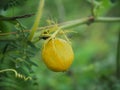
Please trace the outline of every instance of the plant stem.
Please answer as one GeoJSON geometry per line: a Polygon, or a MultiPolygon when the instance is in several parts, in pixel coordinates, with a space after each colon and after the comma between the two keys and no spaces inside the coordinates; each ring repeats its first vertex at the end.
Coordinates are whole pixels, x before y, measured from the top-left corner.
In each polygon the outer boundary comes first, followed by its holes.
{"type": "Polygon", "coordinates": [[[19,16],[10,17],[0,16],[0,21],[10,21],[13,20],[11,21],[18,19],[27,18],[33,16],[35,14],[28,14],[19,16]]]}
{"type": "Polygon", "coordinates": [[[63,29],[68,28],[69,28],[81,25],[82,24],[86,24],[89,20],[90,18],[88,16],[87,18],[79,19],[71,21],[65,22],[61,24],[60,23],[60,28],[65,28],[63,29]]]}
{"type": "Polygon", "coordinates": [[[101,22],[104,23],[116,22],[120,22],[120,17],[116,18],[118,17],[114,18],[115,17],[102,17],[94,18],[92,15],[91,17],[87,17],[82,19],[79,19],[71,21],[66,22],[61,24],[61,28],[69,28],[81,25],[82,24],[84,24],[97,23],[101,22]]]}
{"type": "Polygon", "coordinates": [[[116,18],[112,17],[99,17],[95,19],[95,22],[105,22],[103,23],[107,22],[105,23],[110,22],[120,22],[120,17],[117,18],[116,16],[116,18]]]}
{"type": "MultiPolygon", "coordinates": [[[[120,17],[101,17],[95,18],[91,16],[92,17],[88,17],[80,19],[70,21],[66,22],[65,22],[58,24],[61,29],[71,28],[72,27],[79,26],[85,24],[96,23],[100,23],[98,22],[103,23],[113,23],[111,22],[116,23],[114,22],[119,23],[120,21],[120,17]]],[[[44,30],[54,26],[55,25],[53,25],[42,27],[39,28],[38,26],[39,22],[36,26],[36,24],[34,25],[33,26],[31,30],[30,37],[29,35],[29,40],[31,40],[34,34],[37,29],[42,30],[44,30]]],[[[18,34],[18,32],[10,32],[8,33],[0,33],[0,36],[3,36],[13,34],[18,34]]],[[[24,30],[24,32],[30,32],[30,30],[24,30]]],[[[35,21],[36,23],[36,20],[35,21]]]]}
{"type": "Polygon", "coordinates": [[[117,47],[117,51],[116,64],[116,74],[118,79],[120,79],[120,32],[119,30],[118,37],[118,42],[117,47]]]}
{"type": "Polygon", "coordinates": [[[32,27],[29,37],[29,41],[31,41],[33,37],[35,32],[38,28],[40,20],[42,15],[44,5],[44,1],[46,0],[40,0],[40,5],[39,3],[38,11],[36,15],[36,18],[32,27]]]}

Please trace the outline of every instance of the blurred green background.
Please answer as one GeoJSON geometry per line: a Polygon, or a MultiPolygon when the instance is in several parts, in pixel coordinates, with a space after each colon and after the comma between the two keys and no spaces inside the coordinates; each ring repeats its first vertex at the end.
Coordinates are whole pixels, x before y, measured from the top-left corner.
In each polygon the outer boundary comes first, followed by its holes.
{"type": "MultiPolygon", "coordinates": [[[[34,77],[33,83],[34,81],[33,86],[29,86],[29,84],[26,86],[22,86],[24,87],[20,90],[23,90],[28,87],[33,87],[28,90],[120,90],[120,80],[116,76],[116,62],[117,50],[118,34],[120,27],[120,23],[115,23],[110,22],[112,23],[95,23],[88,25],[83,25],[68,29],[68,30],[72,30],[76,32],[77,33],[70,33],[69,32],[68,37],[72,43],[73,51],[74,49],[75,58],[73,63],[69,70],[65,72],[53,72],[48,69],[44,64],[42,60],[40,55],[41,53],[40,51],[36,53],[35,57],[31,58],[31,60],[35,62],[38,66],[38,67],[33,66],[32,68],[34,72],[30,75],[34,77]]],[[[40,24],[40,27],[43,26],[47,25],[47,20],[51,20],[56,22],[58,23],[73,20],[75,20],[86,17],[91,16],[91,9],[92,5],[90,4],[89,0],[46,0],[45,3],[43,14],[40,24]]],[[[15,16],[27,14],[36,13],[37,11],[39,0],[28,0],[21,6],[13,7],[9,8],[6,10],[1,10],[1,15],[10,16],[15,16]]],[[[101,5],[97,11],[98,16],[109,17],[120,17],[120,1],[118,0],[95,0],[101,2],[100,5],[101,5]]],[[[31,16],[33,17],[18,20],[28,29],[30,29],[34,22],[35,16],[31,16]]],[[[39,42],[36,46],[40,48],[41,51],[42,47],[43,46],[39,42]]],[[[10,90],[8,89],[2,89],[5,90],[10,90]]],[[[26,83],[30,83],[28,82],[26,81],[26,83]]]]}

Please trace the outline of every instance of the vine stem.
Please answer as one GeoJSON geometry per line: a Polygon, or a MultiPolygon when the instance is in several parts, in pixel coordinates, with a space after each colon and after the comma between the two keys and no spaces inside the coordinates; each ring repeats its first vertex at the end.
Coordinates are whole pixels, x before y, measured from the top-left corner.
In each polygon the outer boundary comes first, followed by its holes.
{"type": "MultiPolygon", "coordinates": [[[[73,27],[85,24],[97,23],[101,22],[102,23],[113,23],[111,22],[115,23],[113,22],[119,23],[120,21],[120,17],[101,17],[95,18],[92,16],[90,17],[88,17],[80,19],[70,21],[66,22],[65,22],[58,24],[59,28],[64,29],[73,27]]],[[[37,29],[41,31],[42,30],[44,30],[54,26],[55,25],[53,25],[42,27],[39,28],[38,25],[37,23],[37,25],[33,25],[32,30],[31,28],[31,33],[30,30],[24,30],[23,32],[26,32],[24,33],[29,32],[30,32],[29,39],[30,40],[31,40],[34,34],[37,29]]],[[[18,32],[9,32],[10,33],[0,33],[0,36],[4,36],[12,34],[18,34],[18,32]]],[[[23,33],[21,32],[19,32],[19,33],[23,33]]],[[[36,20],[35,21],[36,23],[36,20]]]]}
{"type": "Polygon", "coordinates": [[[12,21],[13,20],[26,18],[33,16],[35,14],[26,14],[24,15],[19,16],[9,17],[1,16],[0,19],[0,21],[12,21]]]}
{"type": "Polygon", "coordinates": [[[120,22],[120,18],[118,17],[119,18],[115,17],[117,18],[111,17],[99,17],[95,19],[95,22],[120,22]]]}
{"type": "Polygon", "coordinates": [[[116,64],[116,74],[118,79],[120,79],[120,32],[119,30],[118,37],[118,42],[117,47],[117,51],[116,64]]]}
{"type": "Polygon", "coordinates": [[[94,18],[92,15],[91,17],[87,17],[82,19],[79,19],[71,21],[66,22],[61,24],[61,28],[69,28],[81,25],[81,24],[85,24],[98,23],[102,22],[103,23],[117,22],[120,22],[120,17],[116,18],[118,17],[102,17],[94,18]]]}
{"type": "Polygon", "coordinates": [[[29,37],[29,41],[31,41],[33,37],[35,32],[38,28],[39,24],[42,14],[45,0],[40,0],[40,5],[39,3],[38,11],[36,15],[36,18],[32,27],[29,37]]]}

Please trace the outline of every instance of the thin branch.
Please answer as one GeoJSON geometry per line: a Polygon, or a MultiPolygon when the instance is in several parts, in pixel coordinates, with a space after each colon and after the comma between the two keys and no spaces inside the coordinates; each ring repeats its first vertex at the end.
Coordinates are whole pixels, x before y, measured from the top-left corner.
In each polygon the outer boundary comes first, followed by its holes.
{"type": "Polygon", "coordinates": [[[35,14],[27,14],[25,15],[12,17],[4,17],[0,18],[0,21],[7,21],[19,19],[23,18],[27,18],[33,16],[35,14]]]}
{"type": "MultiPolygon", "coordinates": [[[[63,29],[69,28],[82,25],[85,24],[100,23],[98,22],[105,23],[113,23],[111,22],[115,23],[113,22],[119,23],[120,21],[120,17],[99,17],[95,19],[95,18],[91,16],[92,17],[88,17],[80,19],[70,21],[61,23],[58,24],[59,27],[63,29]]],[[[0,33],[0,36],[3,36],[13,34],[17,34],[21,32],[10,32],[8,33],[0,33]]],[[[48,25],[50,26],[46,26],[38,28],[39,31],[47,29],[52,27],[55,25],[48,25]]],[[[29,30],[25,30],[22,32],[26,32],[26,33],[31,31],[29,30]]]]}
{"type": "Polygon", "coordinates": [[[92,4],[91,8],[91,12],[92,16],[95,16],[95,12],[94,11],[95,5],[94,0],[91,0],[91,6],[92,4]]]}
{"type": "Polygon", "coordinates": [[[65,28],[69,28],[77,26],[84,24],[92,23],[94,21],[94,17],[90,16],[92,17],[88,17],[84,18],[71,21],[65,22],[60,24],[60,28],[65,29],[65,28]]]}
{"type": "Polygon", "coordinates": [[[118,22],[120,22],[120,17],[102,17],[94,18],[92,15],[91,17],[87,17],[82,19],[78,19],[76,20],[70,21],[60,24],[61,26],[61,28],[69,28],[81,25],[81,24],[85,24],[98,23],[100,22],[105,23],[118,22]]]}
{"type": "Polygon", "coordinates": [[[120,17],[97,17],[99,18],[95,19],[95,22],[103,22],[101,23],[105,22],[104,23],[116,22],[120,22],[120,17]]]}
{"type": "Polygon", "coordinates": [[[0,33],[0,36],[4,36],[8,35],[21,33],[26,32],[24,33],[29,32],[31,31],[29,30],[24,30],[21,32],[16,32],[18,31],[12,32],[4,33],[0,33]]]}

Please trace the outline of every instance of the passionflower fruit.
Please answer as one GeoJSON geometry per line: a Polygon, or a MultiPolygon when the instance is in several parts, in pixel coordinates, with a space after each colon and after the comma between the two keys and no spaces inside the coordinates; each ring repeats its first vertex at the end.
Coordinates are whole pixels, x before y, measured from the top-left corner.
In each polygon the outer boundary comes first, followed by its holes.
{"type": "Polygon", "coordinates": [[[49,69],[56,72],[62,72],[68,70],[68,69],[71,65],[73,61],[74,57],[74,55],[71,45],[66,41],[62,39],[58,38],[53,38],[55,39],[46,40],[43,46],[42,53],[42,57],[44,62],[49,69]]]}

